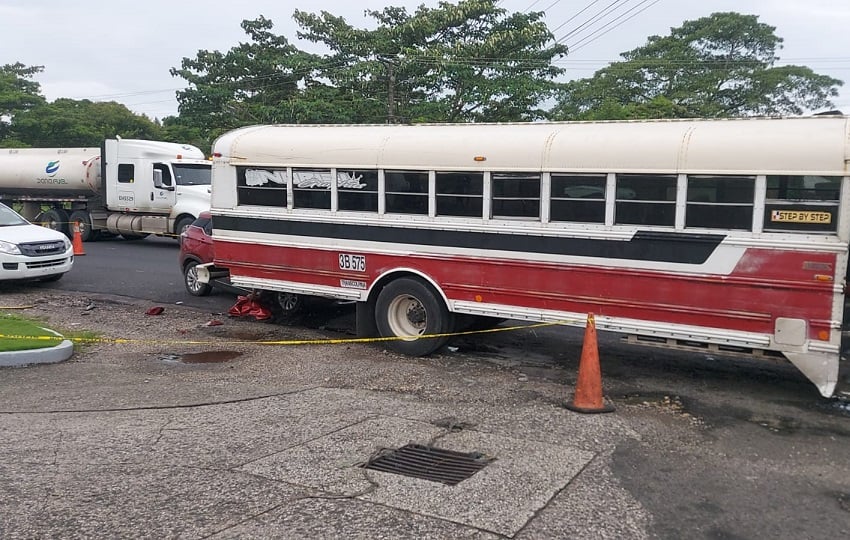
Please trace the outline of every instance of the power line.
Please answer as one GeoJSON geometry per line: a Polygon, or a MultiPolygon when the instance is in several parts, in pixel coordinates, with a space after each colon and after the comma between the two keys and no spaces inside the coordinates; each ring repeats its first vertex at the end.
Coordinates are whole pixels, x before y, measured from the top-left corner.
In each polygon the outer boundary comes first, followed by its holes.
{"type": "Polygon", "coordinates": [[[621,21],[620,19],[637,9],[651,0],[641,0],[641,2],[633,6],[629,9],[588,35],[578,40],[570,49],[574,52],[578,50],[590,43],[600,38],[609,32],[631,20],[656,4],[662,0],[652,0],[652,2],[625,19],[621,21]],[[620,22],[611,27],[610,26],[618,21],[620,22]]]}
{"type": "Polygon", "coordinates": [[[627,2],[629,0],[614,0],[592,15],[586,20],[575,28],[568,32],[560,38],[556,40],[557,43],[561,43],[569,37],[581,32],[583,29],[588,28],[600,20],[606,17],[610,13],[616,10],[623,2],[627,2]]]}
{"type": "Polygon", "coordinates": [[[593,33],[587,36],[574,45],[572,49],[574,52],[594,41],[595,41],[611,31],[615,29],[656,4],[662,0],[653,0],[647,5],[633,14],[612,27],[605,30],[609,26],[629,13],[644,4],[645,4],[651,0],[643,0],[638,4],[636,5],[593,33]]]}
{"type": "Polygon", "coordinates": [[[601,0],[594,0],[588,4],[574,15],[550,31],[553,34],[559,30],[590,8],[601,0]]]}

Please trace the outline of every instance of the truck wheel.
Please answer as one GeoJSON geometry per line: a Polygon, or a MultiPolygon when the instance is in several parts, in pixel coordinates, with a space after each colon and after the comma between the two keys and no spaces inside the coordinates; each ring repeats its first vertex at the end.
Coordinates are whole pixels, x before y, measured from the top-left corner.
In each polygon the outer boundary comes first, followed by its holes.
{"type": "Polygon", "coordinates": [[[183,271],[185,289],[193,296],[204,296],[209,295],[212,290],[212,288],[210,284],[200,282],[198,279],[198,274],[197,270],[198,262],[190,261],[185,264],[183,271]]]}
{"type": "Polygon", "coordinates": [[[429,338],[417,338],[423,336],[450,333],[453,327],[453,317],[442,300],[429,284],[417,278],[400,278],[387,285],[379,294],[376,305],[376,324],[381,337],[406,337],[385,342],[385,347],[400,353],[413,356],[422,356],[432,353],[444,345],[448,340],[448,336],[429,338]]]}
{"type": "Polygon", "coordinates": [[[182,234],[196,220],[189,216],[185,216],[179,219],[178,219],[175,225],[174,233],[179,241],[177,242],[182,242],[182,234]]]}
{"type": "Polygon", "coordinates": [[[42,213],[38,220],[46,227],[61,232],[67,236],[72,237],[69,233],[70,230],[68,226],[69,220],[67,212],[65,210],[58,208],[53,208],[42,213]]]}
{"type": "Polygon", "coordinates": [[[91,216],[88,211],[78,210],[71,213],[69,219],[70,224],[70,229],[73,233],[73,223],[79,223],[80,233],[82,241],[87,242],[96,240],[100,232],[99,230],[94,230],[92,226],[91,216]]]}

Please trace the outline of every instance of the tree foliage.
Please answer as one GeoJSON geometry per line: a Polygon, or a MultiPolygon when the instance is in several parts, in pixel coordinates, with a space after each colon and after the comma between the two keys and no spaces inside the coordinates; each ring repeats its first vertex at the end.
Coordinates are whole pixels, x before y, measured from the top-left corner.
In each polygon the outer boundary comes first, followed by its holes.
{"type": "Polygon", "coordinates": [[[44,103],[44,99],[40,93],[40,84],[30,79],[43,70],[43,66],[26,66],[19,62],[0,66],[0,144],[7,146],[17,146],[22,144],[18,141],[13,139],[11,128],[15,118],[19,113],[27,111],[34,107],[44,103]]]}
{"type": "Polygon", "coordinates": [[[553,79],[563,71],[552,62],[567,53],[565,46],[555,43],[539,12],[509,14],[496,0],[463,0],[455,4],[441,1],[436,9],[420,6],[411,16],[405,8],[391,7],[365,13],[378,23],[375,29],[355,29],[343,19],[326,12],[316,15],[296,10],[294,17],[301,27],[300,38],[326,45],[331,51],[319,73],[323,81],[346,99],[338,109],[358,110],[362,122],[457,121],[501,121],[538,119],[545,115],[539,106],[553,91],[553,79]]]}
{"type": "Polygon", "coordinates": [[[621,54],[623,61],[613,63],[595,73],[591,78],[577,80],[564,85],[552,117],[560,119],[590,119],[688,117],[723,117],[761,115],[797,115],[809,110],[833,106],[829,98],[837,95],[837,87],[843,83],[831,77],[817,74],[806,66],[775,66],[783,39],[775,35],[775,27],[758,22],[758,16],[730,13],[718,13],[685,23],[666,36],[651,36],[645,45],[621,54]]]}
{"type": "Polygon", "coordinates": [[[172,68],[170,74],[184,78],[191,86],[178,92],[179,118],[166,120],[165,124],[170,132],[194,133],[210,139],[229,129],[250,124],[295,121],[287,104],[300,95],[299,85],[308,78],[318,60],[314,55],[305,53],[289,43],[286,38],[272,33],[273,22],[261,16],[257,19],[243,21],[241,25],[251,41],[237,45],[227,52],[200,50],[194,58],[183,58],[180,69],[172,68]]]}
{"type": "Polygon", "coordinates": [[[42,66],[26,66],[21,63],[0,66],[0,145],[7,147],[54,147],[99,146],[103,139],[115,136],[156,139],[160,134],[159,126],[146,117],[132,112],[124,105],[114,102],[92,102],[88,100],[75,100],[64,98],[48,103],[40,93],[40,85],[30,79],[44,70],[42,66]]]}
{"type": "Polygon", "coordinates": [[[39,105],[16,115],[12,127],[16,139],[29,146],[38,147],[76,147],[99,146],[104,139],[119,136],[127,138],[154,139],[160,138],[160,127],[145,116],[133,113],[125,105],[114,102],[97,102],[62,98],[49,103],[39,105]]]}
{"type": "Polygon", "coordinates": [[[553,65],[553,60],[565,54],[567,48],[554,42],[539,13],[509,14],[494,0],[462,0],[456,4],[441,2],[437,8],[420,7],[411,15],[403,8],[393,7],[366,12],[376,23],[373,29],[357,29],[341,18],[326,12],[314,14],[296,10],[294,18],[301,28],[297,37],[326,46],[331,51],[323,55],[309,54],[290,44],[286,38],[272,33],[273,22],[263,17],[241,23],[250,40],[224,52],[200,50],[195,58],[183,58],[180,69],[172,68],[171,73],[188,81],[190,87],[178,93],[180,117],[164,119],[164,131],[169,137],[179,134],[210,139],[224,131],[247,124],[282,122],[293,123],[374,123],[428,121],[498,121],[539,119],[545,116],[540,104],[553,94],[553,79],[563,71],[553,65]]]}

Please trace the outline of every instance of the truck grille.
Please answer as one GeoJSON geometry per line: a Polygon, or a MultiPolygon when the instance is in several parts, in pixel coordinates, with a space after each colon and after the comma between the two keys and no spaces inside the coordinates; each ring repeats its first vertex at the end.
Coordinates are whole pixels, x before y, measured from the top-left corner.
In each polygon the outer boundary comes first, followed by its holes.
{"type": "Polygon", "coordinates": [[[61,241],[53,241],[49,242],[37,242],[23,243],[19,244],[19,248],[22,254],[26,256],[43,256],[61,254],[65,253],[65,244],[61,241]]]}
{"type": "Polygon", "coordinates": [[[60,258],[58,259],[52,259],[35,262],[27,262],[26,265],[28,269],[49,268],[49,267],[60,266],[67,262],[67,258],[60,258]]]}

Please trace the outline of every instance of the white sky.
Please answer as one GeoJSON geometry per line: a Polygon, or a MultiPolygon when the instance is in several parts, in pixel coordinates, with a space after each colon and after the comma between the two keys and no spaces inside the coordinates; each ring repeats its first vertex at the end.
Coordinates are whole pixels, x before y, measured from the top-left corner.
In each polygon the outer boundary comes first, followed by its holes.
{"type": "MultiPolygon", "coordinates": [[[[319,51],[314,44],[297,40],[292,14],[296,8],[316,13],[323,10],[345,18],[350,24],[364,28],[372,23],[362,15],[365,9],[381,9],[387,5],[407,7],[411,13],[417,5],[438,6],[438,0],[317,0],[294,2],[289,0],[205,1],[144,0],[137,2],[110,0],[0,0],[0,65],[17,62],[46,68],[37,78],[47,99],[66,98],[121,102],[136,112],[159,118],[176,114],[175,90],[182,88],[186,81],[169,76],[170,67],[179,67],[183,57],[194,57],[200,49],[226,51],[246,39],[239,22],[262,15],[274,21],[274,33],[283,35],[301,49],[319,51]]],[[[850,115],[850,0],[622,0],[594,25],[584,23],[615,0],[503,0],[500,5],[511,11],[545,11],[547,25],[559,39],[578,29],[566,42],[573,52],[559,63],[568,70],[568,78],[587,77],[628,50],[644,44],[648,35],[665,35],[680,23],[723,10],[758,15],[761,22],[777,27],[776,34],[784,39],[780,64],[800,64],[845,81],[835,107],[850,115]]]]}

